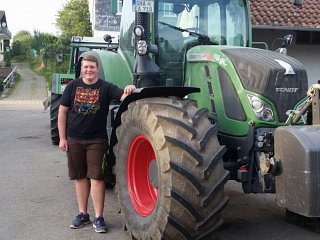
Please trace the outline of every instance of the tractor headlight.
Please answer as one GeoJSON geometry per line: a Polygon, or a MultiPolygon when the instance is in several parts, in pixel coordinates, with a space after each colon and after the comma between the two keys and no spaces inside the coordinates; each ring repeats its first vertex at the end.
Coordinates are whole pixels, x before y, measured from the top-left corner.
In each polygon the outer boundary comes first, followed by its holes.
{"type": "Polygon", "coordinates": [[[137,50],[139,55],[145,55],[147,52],[147,44],[145,40],[139,40],[137,44],[137,50]]]}
{"type": "Polygon", "coordinates": [[[271,109],[269,108],[264,108],[261,112],[261,119],[265,121],[273,121],[273,113],[271,109]]]}
{"type": "Polygon", "coordinates": [[[261,99],[252,99],[251,104],[251,105],[255,112],[256,111],[261,111],[264,105],[262,101],[259,100],[261,99]]]}
{"type": "Polygon", "coordinates": [[[274,121],[274,115],[270,105],[265,102],[259,98],[251,95],[248,95],[248,99],[255,115],[258,119],[265,121],[274,121]]]}

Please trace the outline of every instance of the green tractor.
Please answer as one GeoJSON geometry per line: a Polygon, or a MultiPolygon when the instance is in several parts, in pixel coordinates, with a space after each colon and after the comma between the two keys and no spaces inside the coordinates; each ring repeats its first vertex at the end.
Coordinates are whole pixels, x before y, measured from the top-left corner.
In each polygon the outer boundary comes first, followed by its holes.
{"type": "MultiPolygon", "coordinates": [[[[107,38],[83,37],[77,36],[73,36],[71,40],[70,47],[70,55],[68,71],[67,73],[53,73],[52,78],[52,86],[51,93],[49,101],[50,109],[51,138],[52,143],[55,145],[59,145],[59,136],[57,124],[58,109],[63,91],[66,85],[77,76],[81,75],[80,74],[80,68],[77,68],[77,64],[79,63],[79,58],[82,53],[87,51],[91,51],[105,49],[111,52],[116,50],[118,46],[118,43],[113,43],[111,36],[107,38]]],[[[63,57],[61,54],[57,54],[57,62],[60,63],[63,61],[63,57]]],[[[104,76],[104,72],[99,72],[100,77],[104,76]]]]}
{"type": "Polygon", "coordinates": [[[99,50],[83,54],[93,54],[99,58],[107,80],[121,86],[133,83],[139,88],[121,103],[112,103],[109,114],[108,130],[110,145],[107,172],[115,174],[117,195],[124,226],[132,239],[212,239],[215,231],[222,223],[222,213],[228,202],[228,198],[224,192],[224,186],[229,179],[240,182],[245,193],[276,193],[278,204],[286,208],[288,212],[311,218],[320,217],[319,198],[319,167],[320,163],[319,130],[320,119],[319,108],[319,85],[314,85],[308,91],[308,81],[305,68],[299,61],[286,55],[264,49],[252,48],[249,0],[123,0],[123,7],[119,47],[116,52],[99,50]]]}

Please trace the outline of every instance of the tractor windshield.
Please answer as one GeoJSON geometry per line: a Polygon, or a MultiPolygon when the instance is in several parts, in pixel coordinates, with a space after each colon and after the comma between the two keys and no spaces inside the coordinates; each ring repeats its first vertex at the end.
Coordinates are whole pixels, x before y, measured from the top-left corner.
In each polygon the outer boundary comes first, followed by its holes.
{"type": "Polygon", "coordinates": [[[156,29],[156,42],[159,48],[158,64],[163,70],[163,80],[168,85],[181,85],[183,76],[183,64],[186,51],[192,47],[198,45],[219,45],[242,46],[249,46],[249,29],[248,8],[246,0],[160,0],[158,3],[155,16],[157,20],[156,29]]]}
{"type": "MultiPolygon", "coordinates": [[[[159,38],[162,38],[170,43],[170,38],[166,39],[168,36],[166,31],[172,31],[172,38],[179,36],[181,41],[185,42],[192,41],[198,36],[189,33],[192,32],[207,36],[213,44],[239,46],[248,46],[248,21],[246,0],[164,0],[160,0],[158,6],[158,34],[159,38]],[[171,30],[167,28],[171,26],[171,30]]],[[[178,44],[177,42],[171,44],[174,46],[178,44]]]]}

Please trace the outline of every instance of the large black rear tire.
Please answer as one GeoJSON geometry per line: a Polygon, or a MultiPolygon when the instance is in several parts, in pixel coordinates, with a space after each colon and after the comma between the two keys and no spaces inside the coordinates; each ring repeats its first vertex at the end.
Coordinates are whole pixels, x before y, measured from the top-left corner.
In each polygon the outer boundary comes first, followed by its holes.
{"type": "Polygon", "coordinates": [[[119,143],[115,146],[116,164],[116,189],[124,225],[132,239],[170,239],[174,240],[183,239],[211,239],[216,228],[222,224],[221,214],[228,201],[224,193],[224,186],[229,177],[229,172],[224,169],[222,157],[225,152],[225,147],[220,145],[217,136],[217,126],[211,124],[208,120],[207,111],[203,109],[198,109],[194,101],[175,98],[147,98],[130,103],[127,111],[122,114],[121,123],[116,132],[119,143]]]}
{"type": "Polygon", "coordinates": [[[59,94],[51,93],[50,108],[50,115],[51,133],[51,138],[52,144],[57,145],[58,145],[60,140],[59,137],[58,126],[57,122],[58,118],[58,112],[61,99],[61,95],[59,94]]]}

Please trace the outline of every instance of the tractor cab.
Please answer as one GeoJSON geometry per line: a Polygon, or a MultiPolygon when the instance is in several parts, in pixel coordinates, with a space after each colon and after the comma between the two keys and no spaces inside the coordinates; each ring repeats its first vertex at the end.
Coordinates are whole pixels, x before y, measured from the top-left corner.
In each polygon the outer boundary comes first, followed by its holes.
{"type": "MultiPolygon", "coordinates": [[[[153,11],[152,15],[154,24],[150,25],[150,40],[152,44],[156,44],[158,48],[158,52],[155,56],[156,63],[162,69],[161,80],[162,84],[168,86],[183,86],[185,56],[187,51],[194,46],[199,45],[221,45],[247,47],[252,45],[251,38],[251,30],[248,0],[164,0],[154,1],[154,6],[147,10],[153,11]]],[[[124,56],[132,69],[134,69],[135,49],[135,38],[133,31],[135,24],[135,13],[133,10],[134,6],[130,0],[124,1],[120,36],[120,51],[124,56]]]]}
{"type": "Polygon", "coordinates": [[[250,23],[247,2],[236,0],[225,1],[219,0],[204,0],[200,1],[190,0],[182,0],[178,1],[168,0],[160,0],[155,8],[155,42],[159,49],[157,62],[159,66],[163,71],[162,80],[167,86],[181,86],[183,83],[183,74],[186,52],[194,46],[201,45],[222,45],[246,47],[251,46],[251,38],[250,23]]]}

